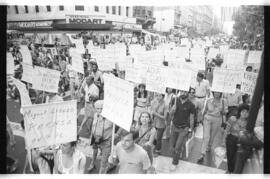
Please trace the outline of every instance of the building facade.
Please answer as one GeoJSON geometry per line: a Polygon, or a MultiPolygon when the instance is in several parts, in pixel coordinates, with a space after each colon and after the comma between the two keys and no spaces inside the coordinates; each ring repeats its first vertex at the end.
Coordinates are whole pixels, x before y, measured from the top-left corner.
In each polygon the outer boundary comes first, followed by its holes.
{"type": "Polygon", "coordinates": [[[156,20],[153,16],[154,11],[154,7],[152,6],[134,6],[133,9],[133,17],[136,18],[136,22],[137,24],[141,24],[143,29],[149,30],[153,30],[153,26],[156,22],[156,20]]]}

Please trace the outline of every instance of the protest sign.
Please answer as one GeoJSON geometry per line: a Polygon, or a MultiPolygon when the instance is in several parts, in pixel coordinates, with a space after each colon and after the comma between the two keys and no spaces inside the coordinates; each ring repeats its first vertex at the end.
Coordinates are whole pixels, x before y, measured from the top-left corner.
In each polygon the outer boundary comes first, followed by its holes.
{"type": "Polygon", "coordinates": [[[14,135],[19,136],[24,138],[25,134],[24,135],[24,130],[22,128],[21,124],[16,122],[11,122],[9,121],[10,126],[14,135]]]}
{"type": "Polygon", "coordinates": [[[164,69],[166,73],[166,87],[177,89],[185,91],[189,91],[190,86],[191,82],[191,78],[192,72],[189,70],[183,69],[179,69],[168,68],[164,69]]]}
{"type": "Polygon", "coordinates": [[[76,49],[72,49],[71,51],[70,49],[70,53],[72,58],[72,68],[73,70],[82,74],[84,74],[84,69],[82,57],[81,55],[83,55],[76,49]]]}
{"type": "Polygon", "coordinates": [[[155,92],[165,94],[166,90],[166,72],[164,71],[164,67],[160,67],[147,65],[146,68],[145,74],[146,82],[146,90],[155,92]]]}
{"type": "Polygon", "coordinates": [[[244,64],[245,55],[246,51],[244,50],[234,49],[230,49],[227,51],[228,52],[224,54],[224,63],[227,64],[242,65],[244,64]]]}
{"type": "Polygon", "coordinates": [[[130,81],[136,83],[142,83],[142,79],[140,77],[140,71],[141,65],[137,64],[129,64],[131,65],[127,65],[125,71],[125,80],[130,81]]]}
{"type": "Polygon", "coordinates": [[[33,74],[33,70],[34,70],[32,66],[32,65],[27,64],[23,63],[22,62],[23,71],[22,75],[22,79],[20,80],[30,83],[32,83],[33,74]]]}
{"type": "Polygon", "coordinates": [[[67,34],[67,35],[72,43],[74,43],[77,49],[79,49],[81,53],[84,53],[85,52],[85,48],[84,47],[82,38],[80,38],[76,39],[72,38],[72,34],[67,34]]]}
{"type": "Polygon", "coordinates": [[[241,91],[244,93],[251,95],[253,94],[256,84],[258,74],[257,73],[249,72],[244,72],[243,78],[241,84],[241,91]]]}
{"type": "Polygon", "coordinates": [[[23,62],[27,64],[32,65],[32,57],[30,52],[27,46],[25,45],[21,45],[20,47],[20,51],[22,55],[23,61],[23,62]]]}
{"type": "Polygon", "coordinates": [[[78,140],[77,139],[77,104],[76,100],[71,100],[73,101],[68,101],[56,103],[34,105],[30,106],[26,106],[22,107],[23,109],[23,113],[25,128],[25,133],[26,147],[29,149],[36,148],[45,147],[56,144],[60,144],[78,140]]]}
{"type": "Polygon", "coordinates": [[[224,54],[222,55],[226,54],[229,49],[229,46],[227,45],[223,45],[219,47],[219,53],[224,54]]]}
{"type": "Polygon", "coordinates": [[[18,80],[12,77],[11,77],[13,81],[13,82],[17,88],[20,94],[21,102],[21,106],[25,106],[32,105],[32,103],[30,99],[29,94],[25,86],[25,84],[24,84],[18,80]]]}
{"type": "Polygon", "coordinates": [[[215,68],[214,71],[213,75],[213,79],[211,91],[221,92],[228,93],[235,93],[236,88],[236,84],[240,84],[243,75],[243,71],[237,70],[232,70],[219,68],[215,68]]]}
{"type": "Polygon", "coordinates": [[[207,56],[208,59],[216,58],[217,54],[219,53],[219,49],[215,48],[210,48],[207,56]]]}
{"type": "Polygon", "coordinates": [[[57,55],[57,51],[56,48],[47,48],[50,49],[51,53],[53,56],[57,55]]]}
{"type": "Polygon", "coordinates": [[[112,76],[107,74],[104,74],[104,103],[102,112],[102,116],[106,117],[107,119],[124,129],[128,131],[130,131],[131,124],[133,119],[133,115],[134,95],[134,87],[132,83],[126,81],[112,76]]]}
{"type": "Polygon", "coordinates": [[[189,46],[187,45],[189,45],[189,41],[188,38],[182,38],[181,41],[181,45],[189,46]]]}
{"type": "Polygon", "coordinates": [[[182,60],[180,61],[185,61],[185,59],[189,59],[189,48],[185,47],[178,47],[175,49],[176,53],[176,58],[182,60]]]}
{"type": "Polygon", "coordinates": [[[7,69],[6,74],[12,74],[13,76],[15,67],[14,63],[14,59],[11,53],[7,53],[7,58],[6,56],[7,60],[6,58],[7,62],[7,69]]]}
{"type": "Polygon", "coordinates": [[[249,51],[248,58],[248,63],[261,63],[261,59],[262,51],[249,51]]]}
{"type": "Polygon", "coordinates": [[[96,60],[98,65],[99,70],[104,71],[112,71],[110,70],[114,69],[115,65],[115,62],[114,61],[106,60],[101,58],[97,58],[96,60]]]}
{"type": "Polygon", "coordinates": [[[53,70],[40,67],[35,66],[33,73],[32,85],[33,89],[35,89],[49,92],[56,93],[58,92],[58,86],[60,78],[60,71],[53,70]]]}

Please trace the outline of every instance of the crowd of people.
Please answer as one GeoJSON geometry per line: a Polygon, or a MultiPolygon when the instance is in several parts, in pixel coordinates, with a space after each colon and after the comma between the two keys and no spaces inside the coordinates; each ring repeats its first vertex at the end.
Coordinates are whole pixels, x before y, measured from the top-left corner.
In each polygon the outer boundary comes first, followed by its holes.
{"type": "MultiPolygon", "coordinates": [[[[164,140],[169,140],[169,147],[172,159],[171,171],[175,171],[182,155],[186,141],[199,125],[203,123],[203,140],[201,148],[201,154],[197,162],[201,165],[205,159],[206,153],[212,150],[213,141],[217,137],[217,133],[222,131],[223,135],[222,144],[226,149],[228,173],[242,173],[245,162],[255,146],[244,144],[240,146],[246,151],[241,157],[242,165],[237,165],[236,156],[239,146],[239,137],[245,133],[252,97],[247,94],[241,94],[239,83],[236,87],[236,92],[232,94],[225,94],[210,90],[211,84],[207,78],[207,73],[198,72],[196,80],[196,85],[187,91],[183,91],[167,88],[165,94],[151,92],[146,90],[146,84],[137,84],[134,90],[134,109],[133,122],[129,132],[118,126],[114,129],[112,122],[101,115],[104,97],[104,86],[103,73],[110,73],[121,78],[119,69],[103,72],[99,70],[98,64],[87,51],[82,56],[84,64],[84,74],[78,73],[71,68],[72,58],[69,50],[71,46],[55,45],[56,53],[44,44],[37,44],[30,42],[27,47],[31,53],[33,65],[60,71],[61,75],[59,83],[58,93],[43,92],[31,88],[31,84],[22,81],[26,86],[33,104],[59,102],[68,99],[76,99],[77,103],[85,109],[84,118],[79,127],[78,136],[85,124],[90,134],[89,138],[93,151],[90,164],[86,166],[86,155],[75,147],[77,141],[41,149],[32,149],[30,154],[32,158],[31,165],[35,173],[56,173],[60,174],[83,173],[89,173],[97,167],[97,157],[100,150],[101,160],[98,170],[100,174],[105,174],[119,166],[118,173],[155,173],[154,158],[162,154],[162,148],[164,148],[164,140]],[[114,132],[114,142],[112,136],[114,132]]],[[[10,45],[8,51],[13,55],[15,67],[14,78],[21,80],[23,72],[23,60],[19,45],[10,45]]],[[[20,100],[20,95],[15,85],[11,81],[8,85],[8,94],[11,98],[20,100]]],[[[257,142],[255,148],[259,149],[263,147],[262,130],[256,130],[257,142]]],[[[8,143],[14,147],[14,137],[9,125],[7,125],[8,143]]],[[[11,161],[8,167],[9,172],[14,172],[18,161],[8,156],[11,161]]],[[[256,124],[257,129],[263,129],[263,119],[259,119],[256,124]]],[[[218,58],[210,61],[218,66],[218,58]]],[[[252,71],[252,67],[248,67],[246,71],[252,71]]],[[[208,68],[215,68],[209,64],[208,68]]],[[[24,129],[23,120],[21,123],[24,129]]],[[[263,110],[263,101],[261,107],[263,110]]]]}

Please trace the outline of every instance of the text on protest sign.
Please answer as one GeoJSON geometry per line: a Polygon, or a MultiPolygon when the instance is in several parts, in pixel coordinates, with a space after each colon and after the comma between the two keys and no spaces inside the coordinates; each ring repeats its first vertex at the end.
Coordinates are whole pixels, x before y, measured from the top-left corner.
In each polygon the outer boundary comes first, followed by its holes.
{"type": "Polygon", "coordinates": [[[79,53],[77,49],[72,49],[71,51],[70,49],[70,53],[72,58],[72,69],[77,72],[84,74],[84,68],[81,54],[79,53]]]}
{"type": "Polygon", "coordinates": [[[60,72],[55,70],[48,69],[36,66],[34,69],[33,83],[33,89],[35,89],[49,92],[56,93],[58,92],[58,86],[60,78],[60,72]]]}
{"type": "Polygon", "coordinates": [[[250,95],[254,95],[253,94],[256,84],[258,74],[257,73],[249,72],[244,72],[243,79],[241,85],[241,91],[244,93],[246,93],[250,95]]]}
{"type": "Polygon", "coordinates": [[[233,49],[229,49],[225,55],[224,53],[224,63],[227,64],[243,65],[244,63],[245,55],[246,51],[245,50],[233,49]]]}
{"type": "Polygon", "coordinates": [[[166,90],[166,75],[164,69],[164,67],[160,67],[147,65],[146,68],[145,74],[146,80],[146,90],[159,93],[165,94],[166,90]]]}
{"type": "Polygon", "coordinates": [[[104,103],[102,112],[102,116],[103,116],[112,122],[116,124],[122,128],[128,131],[130,131],[131,123],[132,125],[133,116],[134,94],[134,87],[132,83],[126,81],[119,78],[117,78],[107,74],[104,74],[104,103]]]}
{"type": "Polygon", "coordinates": [[[125,73],[125,80],[130,81],[136,83],[142,83],[142,79],[140,77],[140,65],[138,64],[130,64],[126,66],[125,73]]]}
{"type": "Polygon", "coordinates": [[[20,47],[20,51],[22,55],[23,61],[23,62],[27,64],[32,65],[32,57],[30,52],[27,46],[25,45],[21,45],[20,47]]]}
{"type": "Polygon", "coordinates": [[[261,59],[262,51],[249,51],[248,58],[248,63],[261,63],[261,59]]]}
{"type": "Polygon", "coordinates": [[[77,139],[77,103],[74,99],[73,101],[67,101],[58,103],[42,104],[27,106],[23,107],[23,114],[25,127],[25,131],[26,147],[30,149],[34,148],[45,147],[56,144],[60,144],[78,140],[77,139]]]}
{"type": "Polygon", "coordinates": [[[22,62],[23,71],[22,75],[22,79],[20,80],[30,83],[32,83],[33,74],[33,70],[34,70],[32,65],[27,64],[23,63],[22,62]]]}
{"type": "Polygon", "coordinates": [[[219,53],[219,49],[215,48],[210,48],[208,54],[207,55],[208,59],[216,58],[217,54],[219,53]]]}
{"type": "Polygon", "coordinates": [[[9,74],[14,74],[15,65],[14,64],[14,59],[11,53],[7,53],[7,60],[6,58],[7,62],[7,69],[6,73],[9,74]]]}
{"type": "Polygon", "coordinates": [[[222,69],[220,68],[216,68],[214,69],[212,86],[211,90],[214,91],[228,93],[235,93],[236,87],[236,85],[241,83],[241,80],[243,75],[243,71],[235,70],[222,69]]]}
{"type": "Polygon", "coordinates": [[[32,105],[32,103],[30,99],[29,94],[25,86],[25,84],[24,84],[18,80],[12,77],[13,82],[17,88],[20,94],[21,100],[21,106],[25,106],[32,105]]]}

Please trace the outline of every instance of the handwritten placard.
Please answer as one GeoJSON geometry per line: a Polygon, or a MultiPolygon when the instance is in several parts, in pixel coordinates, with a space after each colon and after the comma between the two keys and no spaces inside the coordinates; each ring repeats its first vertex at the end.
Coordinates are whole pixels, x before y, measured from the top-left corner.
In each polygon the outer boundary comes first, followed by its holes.
{"type": "Polygon", "coordinates": [[[14,81],[13,82],[19,91],[21,99],[21,106],[25,106],[32,105],[32,103],[30,99],[29,94],[25,86],[25,84],[24,84],[18,80],[12,77],[10,78],[14,81]]]}
{"type": "Polygon", "coordinates": [[[208,53],[207,56],[208,59],[216,58],[217,54],[219,53],[219,49],[215,48],[210,48],[208,53]]]}
{"type": "Polygon", "coordinates": [[[112,122],[118,125],[122,128],[128,131],[130,130],[131,125],[133,117],[134,94],[134,88],[133,84],[127,81],[112,76],[107,74],[104,74],[104,103],[102,113],[102,115],[112,122]]]}
{"type": "Polygon", "coordinates": [[[25,128],[25,133],[26,147],[29,149],[36,148],[45,147],[56,144],[60,144],[78,140],[77,139],[77,103],[76,99],[71,101],[67,101],[58,103],[42,104],[34,105],[30,106],[26,106],[22,108],[24,120],[25,128]]]}
{"type": "Polygon", "coordinates": [[[191,83],[192,72],[189,70],[182,69],[166,68],[165,70],[167,78],[166,79],[166,87],[177,89],[185,91],[189,91],[189,90],[191,83]]]}
{"type": "Polygon", "coordinates": [[[244,50],[234,49],[230,49],[227,51],[228,52],[224,54],[224,63],[227,64],[243,65],[244,63],[245,55],[246,51],[244,50]]]}
{"type": "Polygon", "coordinates": [[[145,73],[146,83],[146,90],[159,93],[165,94],[166,90],[166,72],[164,71],[164,67],[152,66],[148,65],[147,64],[145,73]]]}
{"type": "Polygon", "coordinates": [[[241,85],[241,90],[243,93],[247,93],[247,94],[251,95],[255,92],[254,91],[256,84],[258,74],[257,73],[249,72],[244,72],[243,79],[241,85]]]}
{"type": "Polygon", "coordinates": [[[240,84],[243,75],[243,71],[235,70],[231,70],[220,68],[216,68],[214,69],[212,86],[211,90],[214,91],[228,93],[235,93],[236,88],[236,84],[240,84]]]}
{"type": "Polygon", "coordinates": [[[22,79],[20,80],[30,83],[32,83],[33,74],[33,70],[34,70],[32,65],[26,64],[27,63],[22,63],[23,71],[22,75],[22,79]]]}
{"type": "Polygon", "coordinates": [[[60,78],[60,72],[55,70],[48,69],[36,66],[34,69],[33,74],[32,87],[35,89],[49,92],[56,93],[58,92],[58,86],[60,78]]]}
{"type": "Polygon", "coordinates": [[[22,55],[23,61],[23,62],[27,64],[32,65],[32,57],[30,52],[27,46],[25,45],[21,45],[20,47],[20,51],[22,55]]]}
{"type": "Polygon", "coordinates": [[[261,61],[262,51],[249,51],[248,58],[248,63],[261,63],[261,61]]]}
{"type": "Polygon", "coordinates": [[[84,74],[84,69],[81,53],[76,49],[72,49],[71,51],[70,49],[70,53],[72,58],[72,68],[73,70],[82,74],[84,74]]]}
{"type": "Polygon", "coordinates": [[[7,53],[7,69],[6,73],[8,74],[12,74],[13,76],[15,67],[14,63],[14,59],[11,53],[7,53]]]}

